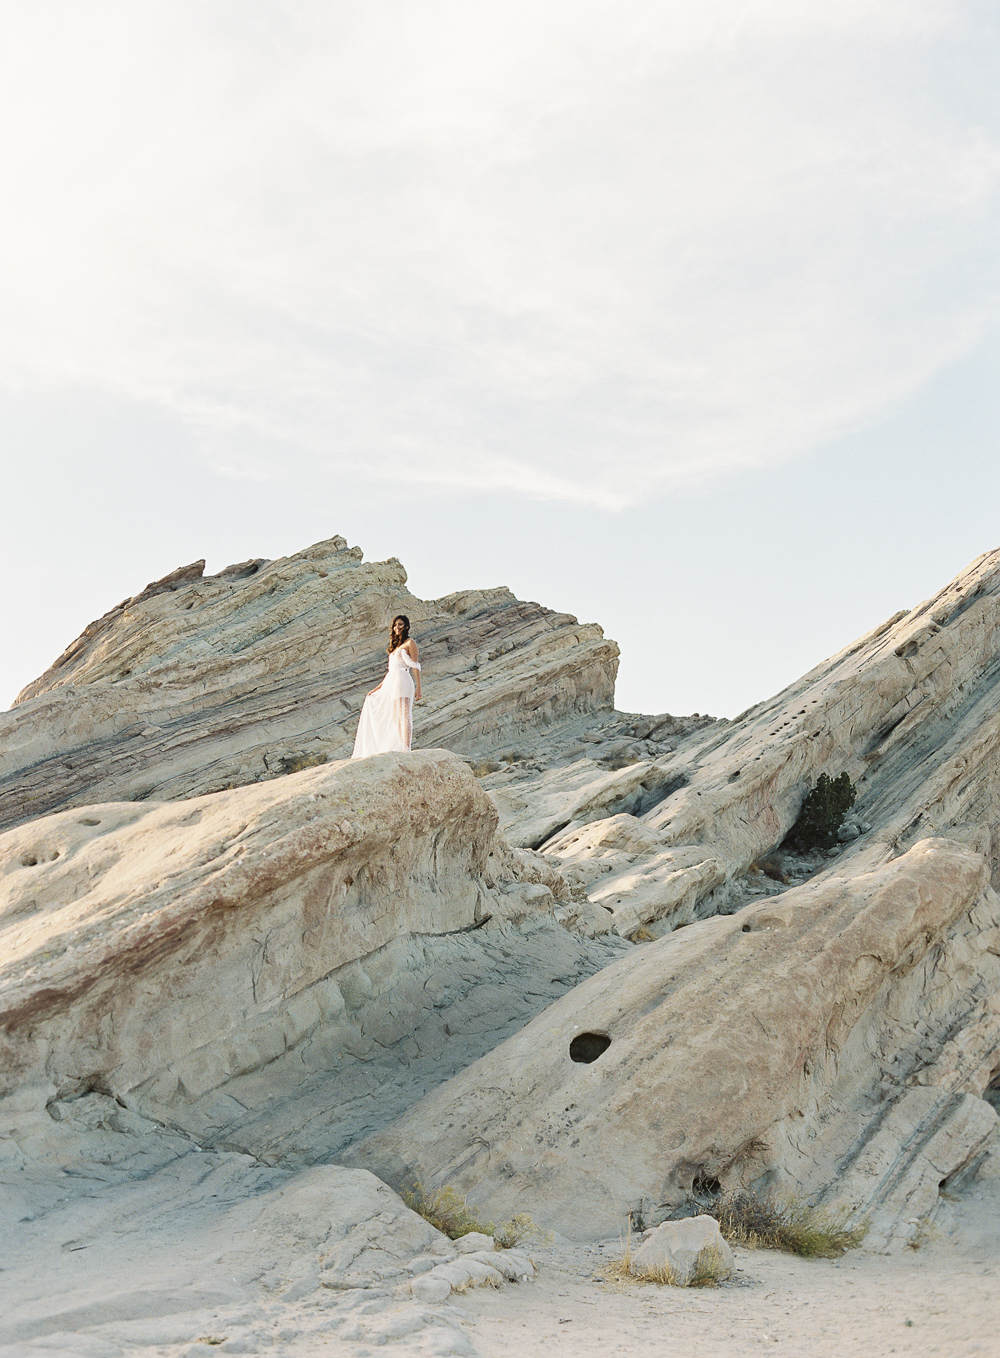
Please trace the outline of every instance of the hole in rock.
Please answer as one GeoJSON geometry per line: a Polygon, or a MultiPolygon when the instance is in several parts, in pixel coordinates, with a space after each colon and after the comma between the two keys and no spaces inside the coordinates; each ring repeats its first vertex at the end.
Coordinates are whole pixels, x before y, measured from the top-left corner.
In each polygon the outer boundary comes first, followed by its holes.
{"type": "Polygon", "coordinates": [[[86,817],[79,820],[79,824],[92,827],[101,824],[100,820],[96,818],[86,817]]]}
{"type": "Polygon", "coordinates": [[[592,1063],[608,1049],[612,1042],[608,1035],[599,1033],[587,1032],[579,1034],[571,1041],[569,1052],[571,1059],[577,1063],[592,1063]]]}
{"type": "Polygon", "coordinates": [[[20,861],[21,865],[26,867],[31,866],[36,866],[39,860],[36,856],[28,854],[22,856],[20,861]]]}
{"type": "Polygon", "coordinates": [[[721,1192],[721,1184],[717,1178],[701,1174],[692,1181],[692,1193],[699,1196],[718,1196],[721,1192]]]}
{"type": "Polygon", "coordinates": [[[751,932],[751,924],[744,924],[742,927],[742,932],[751,932]]]}

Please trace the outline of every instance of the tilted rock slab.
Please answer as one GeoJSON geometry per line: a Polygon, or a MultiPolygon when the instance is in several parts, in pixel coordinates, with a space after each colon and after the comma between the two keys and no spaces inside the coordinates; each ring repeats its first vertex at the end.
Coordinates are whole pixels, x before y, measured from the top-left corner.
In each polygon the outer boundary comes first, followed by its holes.
{"type": "Polygon", "coordinates": [[[145,805],[114,803],[63,812],[0,835],[0,1094],[28,1084],[60,1094],[94,1088],[120,1096],[156,1075],[194,1095],[278,1057],[323,1019],[335,1018],[368,978],[352,964],[405,934],[438,934],[473,928],[508,899],[488,892],[485,877],[497,812],[460,759],[441,750],[330,765],[259,785],[176,803],[145,805]]]}
{"type": "Polygon", "coordinates": [[[819,774],[847,772],[858,789],[857,815],[870,827],[850,853],[880,842],[890,852],[902,851],[927,834],[965,835],[965,826],[986,827],[993,885],[1000,886],[1000,842],[994,843],[1000,810],[1000,551],[981,556],[940,593],[910,612],[901,613],[814,669],[778,695],[735,718],[683,736],[672,752],[608,773],[584,758],[575,766],[544,770],[509,787],[510,774],[484,778],[484,786],[496,791],[503,833],[513,842],[540,848],[566,876],[612,915],[617,931],[628,936],[659,922],[670,928],[724,909],[734,883],[786,838],[819,774]]]}
{"type": "Polygon", "coordinates": [[[872,1217],[874,1241],[898,1237],[908,1219],[928,1210],[927,1188],[973,1165],[997,1129],[997,1112],[983,1099],[1000,1037],[995,996],[1000,992],[1000,907],[983,854],[959,842],[923,840],[898,859],[798,888],[773,901],[670,934],[582,983],[513,1037],[345,1156],[398,1187],[416,1179],[428,1190],[449,1184],[466,1193],[475,1211],[497,1220],[522,1211],[574,1238],[593,1239],[619,1231],[631,1213],[653,1223],[687,1208],[707,1190],[779,1183],[815,1200],[845,1199],[858,1217],[872,1217]],[[964,1049],[942,1064],[949,1037],[964,1028],[964,1049]],[[906,1125],[883,1137],[894,1116],[906,1125]]]}
{"type": "Polygon", "coordinates": [[[44,675],[24,689],[11,712],[0,714],[0,826],[15,824],[59,809],[107,800],[169,800],[245,784],[350,754],[365,693],[385,674],[387,626],[397,611],[409,615],[424,667],[424,699],[415,709],[415,745],[473,753],[492,750],[568,717],[611,710],[619,648],[598,627],[514,598],[506,588],[460,592],[430,603],[415,598],[406,587],[406,572],[397,560],[365,564],[360,550],[335,537],[286,559],[247,561],[205,578],[203,560],[173,572],[93,622],[44,675]]]}

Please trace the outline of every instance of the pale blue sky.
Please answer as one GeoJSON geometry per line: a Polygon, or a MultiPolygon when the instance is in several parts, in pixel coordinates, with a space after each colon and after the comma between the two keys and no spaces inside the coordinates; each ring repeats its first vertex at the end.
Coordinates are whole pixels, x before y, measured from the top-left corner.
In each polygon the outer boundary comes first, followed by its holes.
{"type": "Polygon", "coordinates": [[[997,527],[1000,335],[1000,41],[994,7],[960,0],[844,0],[836,9],[802,0],[469,4],[388,2],[0,4],[0,314],[0,390],[5,494],[0,702],[7,702],[93,617],[175,565],[206,555],[211,570],[250,555],[280,556],[339,532],[374,558],[399,555],[418,595],[496,584],[600,624],[621,643],[620,707],[734,715],[901,607],[914,605],[1000,539],[997,527]]]}

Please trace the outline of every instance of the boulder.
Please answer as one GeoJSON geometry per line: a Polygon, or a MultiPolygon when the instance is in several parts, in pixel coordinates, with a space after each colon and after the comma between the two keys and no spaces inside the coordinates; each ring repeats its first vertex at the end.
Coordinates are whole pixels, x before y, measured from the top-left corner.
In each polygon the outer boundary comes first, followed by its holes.
{"type": "Polygon", "coordinates": [[[733,1274],[735,1263],[731,1249],[722,1236],[718,1222],[710,1216],[700,1216],[665,1222],[651,1232],[629,1259],[629,1269],[633,1275],[684,1287],[702,1281],[722,1281],[733,1274]]]}
{"type": "Polygon", "coordinates": [[[492,1251],[496,1248],[493,1237],[482,1232],[474,1232],[458,1237],[453,1243],[456,1252],[462,1254],[469,1254],[482,1251],[492,1251]]]}

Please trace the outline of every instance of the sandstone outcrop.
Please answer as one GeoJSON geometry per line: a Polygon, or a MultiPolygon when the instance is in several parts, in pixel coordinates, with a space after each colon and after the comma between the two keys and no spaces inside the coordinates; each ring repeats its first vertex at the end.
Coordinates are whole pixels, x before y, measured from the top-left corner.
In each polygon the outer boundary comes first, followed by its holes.
{"type": "Polygon", "coordinates": [[[217,1349],[230,1353],[339,1351],[349,1353],[420,1336],[412,1351],[429,1357],[472,1353],[457,1317],[434,1305],[464,1280],[473,1286],[488,1269],[492,1286],[525,1280],[535,1272],[530,1262],[513,1252],[496,1269],[485,1255],[460,1256],[453,1244],[371,1175],[324,1164],[297,1173],[261,1165],[246,1155],[205,1150],[95,1092],[51,1104],[47,1112],[14,1097],[0,1098],[0,1226],[0,1274],[5,1302],[0,1320],[0,1352],[7,1358],[40,1350],[90,1358],[132,1352],[183,1354],[217,1349]]]}
{"type": "Polygon", "coordinates": [[[497,1219],[528,1207],[543,1224],[584,1240],[609,1235],[628,1217],[654,1222],[691,1209],[703,1195],[750,1185],[779,1184],[813,1200],[841,1199],[872,1226],[873,1240],[887,1240],[932,1206],[942,1183],[974,1166],[996,1135],[997,1113],[982,1096],[995,1073],[1000,1043],[1000,907],[983,854],[950,840],[933,839],[849,875],[830,875],[731,917],[705,921],[661,939],[582,983],[506,1042],[416,1105],[397,1123],[346,1153],[348,1163],[365,1165],[393,1184],[456,1185],[479,1211],[497,1219]]]}
{"type": "Polygon", "coordinates": [[[205,578],[203,560],[173,572],[93,622],[44,675],[23,690],[11,712],[0,715],[0,828],[66,807],[111,800],[170,800],[256,781],[350,754],[364,694],[385,672],[385,640],[392,615],[404,611],[411,619],[425,669],[424,699],[415,711],[415,744],[423,748],[442,746],[464,754],[490,752],[559,721],[611,710],[619,649],[598,628],[515,598],[505,589],[460,592],[430,603],[415,598],[406,588],[406,572],[397,560],[369,564],[341,538],[333,538],[286,559],[247,561],[205,578]]]}
{"type": "Polygon", "coordinates": [[[899,853],[927,834],[964,834],[966,825],[986,828],[993,884],[1000,885],[1000,847],[991,843],[1000,815],[1000,692],[994,680],[1000,660],[1000,552],[983,555],[933,599],[897,616],[816,668],[781,693],[731,721],[686,726],[667,740],[671,748],[658,754],[634,744],[634,762],[611,772],[586,755],[560,767],[498,772],[483,779],[500,808],[502,831],[511,841],[543,849],[564,876],[613,913],[620,933],[649,928],[658,933],[745,900],[746,875],[757,861],[781,845],[797,817],[804,797],[821,772],[847,772],[858,787],[857,815],[870,829],[854,841],[853,852],[875,841],[899,853]]]}
{"type": "MultiPolygon", "coordinates": [[[[282,562],[247,562],[205,579],[202,562],[173,573],[93,624],[0,722],[0,1170],[6,1225],[35,1221],[30,1246],[61,1283],[71,1276],[52,1239],[84,1252],[138,1203],[185,1203],[163,1238],[196,1240],[174,1277],[198,1340],[225,1313],[241,1347],[266,1341],[240,1329],[236,1310],[271,1287],[273,1320],[320,1293],[358,1342],[381,1343],[397,1320],[363,1321],[356,1296],[388,1288],[406,1323],[449,1327],[431,1308],[455,1286],[526,1275],[515,1257],[446,1245],[386,1187],[460,1188],[481,1217],[499,1223],[520,1212],[581,1241],[706,1208],[721,1191],[751,1185],[850,1208],[877,1248],[914,1240],[950,1193],[998,1164],[1000,1088],[1000,553],[982,558],[935,599],[891,621],[735,721],[622,714],[611,708],[617,649],[600,631],[493,589],[424,604],[410,596],[398,562],[368,564],[336,538],[282,562]],[[363,693],[382,672],[385,623],[400,609],[410,614],[428,671],[413,755],[346,761],[363,693]],[[847,771],[859,788],[854,821],[834,851],[799,854],[784,842],[817,775],[847,771]],[[233,1248],[231,1233],[259,1233],[279,1260],[267,1275],[260,1250],[233,1248]]],[[[3,1275],[28,1298],[0,1336],[12,1345],[85,1326],[68,1301],[51,1323],[28,1263],[3,1275]]],[[[169,1314],[166,1292],[147,1314],[169,1314]]]]}
{"type": "Polygon", "coordinates": [[[98,1088],[209,1143],[235,1147],[290,1165],[326,1159],[481,1054],[627,945],[574,940],[559,926],[561,881],[543,859],[496,843],[496,811],[461,759],[439,750],[323,765],[282,779],[171,804],[108,803],[46,817],[0,834],[0,1094],[33,1087],[40,1102],[98,1088]],[[508,930],[520,923],[535,925],[529,937],[508,930]],[[386,1084],[376,1105],[370,1094],[378,1079],[386,1084]]]}

